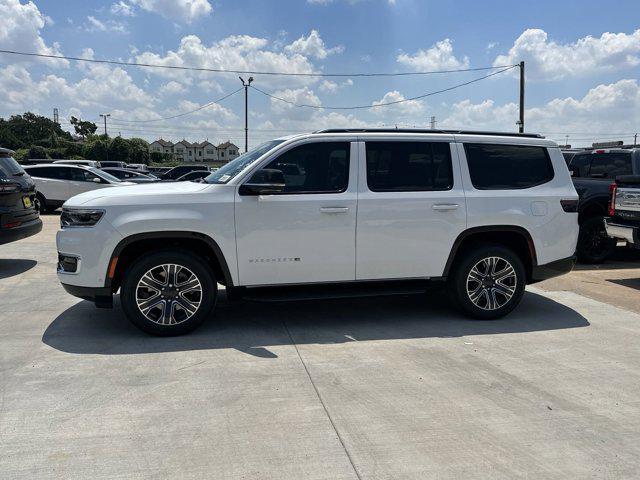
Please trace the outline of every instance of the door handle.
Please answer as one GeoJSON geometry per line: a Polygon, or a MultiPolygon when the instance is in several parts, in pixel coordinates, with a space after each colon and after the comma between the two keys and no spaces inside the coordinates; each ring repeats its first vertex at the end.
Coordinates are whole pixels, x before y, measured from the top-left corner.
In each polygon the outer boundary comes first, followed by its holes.
{"type": "Polygon", "coordinates": [[[320,210],[321,213],[334,214],[343,213],[347,213],[349,209],[348,207],[321,207],[320,210]]]}
{"type": "Polygon", "coordinates": [[[432,204],[432,209],[439,211],[444,211],[455,210],[459,208],[459,204],[432,204]]]}

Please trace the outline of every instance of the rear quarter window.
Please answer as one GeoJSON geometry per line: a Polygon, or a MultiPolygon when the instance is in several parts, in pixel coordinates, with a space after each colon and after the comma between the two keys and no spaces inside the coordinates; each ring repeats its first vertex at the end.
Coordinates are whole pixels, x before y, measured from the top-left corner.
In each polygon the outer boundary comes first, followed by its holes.
{"type": "Polygon", "coordinates": [[[546,183],[552,180],[554,176],[553,167],[547,151],[546,147],[496,144],[476,144],[468,143],[464,145],[472,183],[475,188],[480,190],[499,189],[522,189],[529,188],[546,183]]]}
{"type": "Polygon", "coordinates": [[[5,178],[14,176],[25,172],[18,162],[11,157],[7,156],[2,156],[0,159],[0,178],[5,178]]]}

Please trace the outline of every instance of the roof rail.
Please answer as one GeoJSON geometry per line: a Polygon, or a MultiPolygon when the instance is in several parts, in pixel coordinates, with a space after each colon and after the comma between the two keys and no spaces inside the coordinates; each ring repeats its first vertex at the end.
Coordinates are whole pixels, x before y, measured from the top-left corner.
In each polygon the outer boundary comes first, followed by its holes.
{"type": "Polygon", "coordinates": [[[457,130],[427,129],[387,128],[363,128],[343,129],[335,128],[333,129],[324,129],[311,132],[315,134],[324,133],[424,133],[447,134],[485,135],[490,136],[510,136],[530,138],[546,138],[539,134],[507,132],[477,131],[457,130]]]}

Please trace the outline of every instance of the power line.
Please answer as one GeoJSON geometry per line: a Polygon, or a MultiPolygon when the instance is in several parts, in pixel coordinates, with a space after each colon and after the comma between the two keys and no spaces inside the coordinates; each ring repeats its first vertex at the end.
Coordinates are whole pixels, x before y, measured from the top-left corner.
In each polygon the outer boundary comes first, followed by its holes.
{"type": "Polygon", "coordinates": [[[154,119],[146,120],[130,120],[114,118],[113,119],[121,122],[134,123],[147,123],[173,119],[188,115],[196,112],[208,107],[212,105],[220,102],[230,97],[239,92],[243,88],[240,88],[218,99],[213,101],[206,104],[201,105],[195,109],[171,116],[154,119]]]}
{"type": "Polygon", "coordinates": [[[514,65],[481,77],[443,89],[427,93],[406,99],[389,102],[364,105],[342,107],[305,104],[298,104],[292,101],[274,95],[264,91],[254,86],[249,87],[269,97],[291,105],[300,108],[326,109],[329,110],[348,110],[367,109],[399,104],[424,98],[449,91],[481,81],[488,78],[520,66],[518,65],[514,65]]]}
{"type": "Polygon", "coordinates": [[[480,71],[492,70],[518,66],[519,65],[512,65],[492,66],[460,69],[438,70],[418,72],[384,72],[362,73],[332,73],[310,72],[303,73],[293,72],[259,71],[216,68],[152,64],[147,63],[94,59],[79,57],[61,55],[34,53],[0,49],[0,53],[23,56],[74,61],[92,63],[151,68],[179,70],[218,73],[235,74],[280,76],[305,77],[383,77],[412,76],[480,71]]]}

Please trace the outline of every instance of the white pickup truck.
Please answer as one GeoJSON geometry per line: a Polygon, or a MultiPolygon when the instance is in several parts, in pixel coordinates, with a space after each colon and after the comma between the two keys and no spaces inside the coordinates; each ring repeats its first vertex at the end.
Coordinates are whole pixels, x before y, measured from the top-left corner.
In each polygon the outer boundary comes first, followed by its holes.
{"type": "Polygon", "coordinates": [[[605,219],[605,226],[607,234],[614,239],[626,241],[630,245],[640,249],[640,241],[638,237],[640,226],[640,176],[636,175],[629,175],[617,177],[615,182],[611,186],[611,197],[609,205],[609,217],[605,219]]]}

